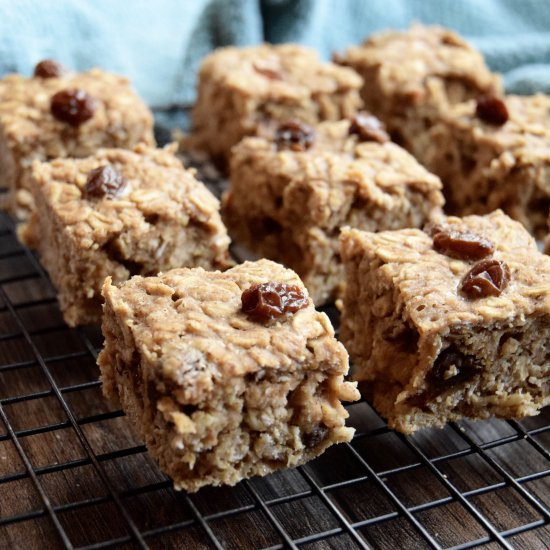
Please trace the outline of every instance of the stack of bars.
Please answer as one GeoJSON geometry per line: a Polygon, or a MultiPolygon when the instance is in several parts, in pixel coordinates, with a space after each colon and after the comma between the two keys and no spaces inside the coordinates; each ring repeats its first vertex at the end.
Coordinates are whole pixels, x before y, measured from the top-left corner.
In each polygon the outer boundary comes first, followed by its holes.
{"type": "MultiPolygon", "coordinates": [[[[350,355],[363,392],[393,427],[406,433],[462,418],[517,418],[537,414],[549,401],[550,258],[538,251],[547,233],[550,204],[550,166],[549,99],[541,94],[530,97],[505,96],[499,76],[490,72],[480,54],[452,31],[415,24],[409,31],[381,33],[333,58],[337,65],[354,69],[363,81],[359,91],[363,107],[341,121],[317,120],[306,108],[327,89],[326,80],[312,77],[313,65],[308,66],[308,80],[295,77],[302,62],[285,47],[229,49],[212,54],[201,70],[198,100],[193,112],[194,134],[183,143],[188,146],[205,144],[228,162],[230,185],[223,198],[222,211],[231,237],[251,252],[283,263],[299,273],[317,305],[335,302],[341,309],[341,339],[350,355]],[[238,126],[240,142],[224,140],[238,126]],[[216,108],[234,113],[228,122],[216,108]]],[[[333,113],[341,107],[344,74],[332,73],[333,113]]]]}
{"type": "Polygon", "coordinates": [[[39,62],[31,79],[12,74],[0,81],[0,178],[8,190],[6,206],[20,221],[19,238],[37,251],[55,286],[67,325],[101,324],[106,343],[98,359],[105,396],[122,406],[151,453],[179,490],[195,491],[205,485],[234,484],[245,478],[299,465],[321,454],[332,444],[350,441],[354,434],[341,401],[359,400],[357,385],[393,428],[405,433],[463,418],[519,418],[537,413],[550,402],[550,260],[536,245],[547,236],[550,205],[550,102],[546,96],[506,97],[499,77],[488,70],[481,55],[450,30],[416,25],[407,31],[382,33],[324,63],[311,50],[295,45],[225,48],[210,54],[201,67],[191,135],[179,143],[187,152],[205,154],[228,174],[229,184],[220,203],[205,186],[195,170],[182,166],[176,144],[156,149],[152,132],[153,116],[124,79],[98,70],[76,75],[53,61],[39,62]],[[341,311],[340,343],[327,316],[314,307],[334,303],[341,311]],[[230,239],[259,258],[236,265],[229,252],[230,239]],[[354,366],[353,381],[348,381],[348,352],[354,366]]]}

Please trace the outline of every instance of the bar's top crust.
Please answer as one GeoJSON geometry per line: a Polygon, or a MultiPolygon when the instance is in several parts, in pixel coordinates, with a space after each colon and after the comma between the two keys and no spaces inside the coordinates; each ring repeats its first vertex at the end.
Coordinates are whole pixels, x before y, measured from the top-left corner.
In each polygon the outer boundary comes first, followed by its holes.
{"type": "MultiPolygon", "coordinates": [[[[243,291],[254,284],[273,281],[299,286],[307,296],[307,291],[299,278],[294,272],[268,260],[262,260],[255,262],[246,262],[224,272],[207,272],[200,268],[171,270],[154,277],[134,277],[119,287],[113,286],[108,278],[104,284],[103,292],[107,305],[113,309],[116,322],[130,326],[134,342],[127,345],[135,346],[139,354],[158,369],[158,381],[177,385],[177,391],[184,392],[182,402],[191,403],[199,402],[209,394],[213,385],[235,376],[250,375],[267,370],[279,371],[280,380],[293,376],[292,369],[303,367],[314,370],[321,363],[335,374],[346,374],[348,369],[348,356],[343,346],[335,339],[332,326],[326,314],[316,311],[310,298],[308,307],[266,325],[250,321],[241,310],[241,296],[243,291]]],[[[356,399],[355,385],[345,384],[350,398],[356,399]]]]}
{"type": "Polygon", "coordinates": [[[383,206],[404,195],[408,187],[429,195],[429,200],[436,206],[443,206],[444,200],[441,191],[442,185],[440,179],[426,170],[412,155],[394,143],[360,142],[356,136],[347,134],[351,122],[345,120],[336,122],[324,122],[315,127],[315,141],[312,147],[304,151],[279,150],[271,137],[247,137],[234,147],[232,163],[248,163],[273,176],[269,185],[275,186],[288,181],[295,181],[312,187],[317,191],[316,196],[323,197],[324,209],[314,212],[318,222],[330,217],[337,205],[355,198],[383,206]]]}
{"type": "Polygon", "coordinates": [[[258,46],[244,48],[230,47],[218,49],[204,59],[200,71],[201,78],[215,83],[219,86],[246,96],[252,96],[268,100],[309,98],[318,93],[337,93],[349,90],[359,90],[362,84],[362,78],[351,69],[320,60],[318,54],[312,49],[294,44],[272,45],[265,44],[258,46]]]}
{"type": "Polygon", "coordinates": [[[28,78],[15,74],[8,75],[0,80],[0,127],[4,133],[10,147],[20,144],[28,148],[32,145],[33,158],[53,158],[65,156],[84,156],[92,150],[108,144],[123,144],[126,138],[126,127],[140,125],[144,128],[142,142],[149,144],[154,144],[152,114],[143,101],[135,94],[126,78],[95,69],[82,73],[69,73],[61,77],[49,78],[28,78]],[[54,118],[50,111],[51,97],[60,90],[80,88],[96,99],[96,109],[92,118],[76,128],[54,118]]]}
{"type": "Polygon", "coordinates": [[[446,114],[441,123],[444,131],[450,127],[451,132],[469,136],[469,139],[481,145],[489,146],[494,152],[495,156],[499,155],[504,164],[510,167],[531,163],[534,159],[545,160],[550,164],[550,96],[542,94],[536,94],[532,96],[505,96],[504,101],[508,110],[509,118],[507,122],[501,126],[490,124],[476,117],[476,104],[474,100],[452,107],[446,114]]]}
{"type": "Polygon", "coordinates": [[[468,326],[479,324],[486,326],[513,318],[550,313],[550,257],[539,252],[535,241],[520,223],[514,221],[500,211],[496,211],[486,216],[449,217],[441,221],[441,225],[462,231],[473,232],[491,240],[495,246],[495,253],[490,257],[506,262],[511,272],[510,282],[500,296],[474,299],[464,298],[458,290],[463,277],[475,263],[451,258],[434,250],[432,238],[426,232],[416,229],[370,233],[347,228],[343,230],[341,237],[341,250],[343,261],[360,261],[381,263],[377,269],[381,272],[380,285],[391,284],[397,291],[396,307],[403,311],[403,317],[412,321],[422,334],[434,331],[444,334],[453,326],[461,325],[468,326]]]}
{"type": "Polygon", "coordinates": [[[499,76],[489,71],[481,54],[455,33],[443,27],[414,24],[410,29],[402,31],[385,31],[373,35],[361,45],[348,48],[338,61],[344,64],[357,68],[361,74],[370,69],[379,70],[378,78],[386,94],[390,96],[395,95],[414,99],[422,95],[430,77],[440,78],[446,80],[460,80],[466,82],[469,86],[482,92],[490,90],[500,91],[502,86],[499,76]]]}
{"type": "Polygon", "coordinates": [[[82,159],[56,159],[50,162],[35,161],[32,166],[32,179],[70,236],[83,248],[99,248],[116,237],[129,241],[133,240],[139,249],[139,239],[148,240],[154,237],[159,240],[157,248],[160,255],[167,244],[162,242],[162,234],[158,235],[158,229],[175,223],[183,227],[193,224],[199,224],[208,229],[221,253],[226,254],[229,240],[219,214],[219,202],[205,186],[194,177],[193,172],[184,168],[180,160],[175,155],[176,143],[161,149],[138,145],[133,150],[117,149],[100,149],[95,155],[82,159]],[[120,194],[113,197],[85,198],[83,192],[90,171],[104,165],[113,165],[127,182],[120,194]]]}

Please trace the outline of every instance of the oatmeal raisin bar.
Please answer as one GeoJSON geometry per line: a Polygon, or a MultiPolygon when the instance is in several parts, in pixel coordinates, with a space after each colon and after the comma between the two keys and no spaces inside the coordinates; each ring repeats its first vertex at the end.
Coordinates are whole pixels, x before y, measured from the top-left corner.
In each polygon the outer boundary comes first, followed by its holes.
{"type": "Polygon", "coordinates": [[[550,400],[550,258],[540,253],[534,240],[519,223],[497,210],[488,216],[449,217],[423,231],[416,229],[371,233],[348,229],[341,234],[342,257],[346,267],[347,284],[341,321],[341,337],[357,370],[357,379],[365,381],[378,411],[388,419],[390,427],[406,433],[465,417],[476,419],[492,417],[517,418],[537,414],[550,400]]]}
{"type": "Polygon", "coordinates": [[[117,284],[136,274],[148,275],[172,268],[201,266],[208,269],[224,268],[230,265],[228,251],[229,239],[219,213],[219,201],[175,158],[175,145],[159,150],[139,144],[133,151],[122,149],[101,149],[93,156],[82,159],[57,159],[47,163],[36,161],[32,166],[30,184],[36,205],[29,220],[19,231],[24,242],[38,250],[41,260],[58,291],[59,301],[66,321],[70,326],[99,322],[101,317],[101,289],[105,277],[110,275],[117,284]]]}
{"type": "Polygon", "coordinates": [[[104,393],[109,398],[118,400],[164,471],[173,479],[176,488],[194,492],[204,485],[235,484],[242,479],[301,464],[323,452],[329,445],[350,440],[355,430],[344,425],[347,414],[340,400],[353,401],[359,397],[354,383],[343,381],[348,369],[347,352],[336,340],[328,316],[315,310],[299,278],[293,272],[267,260],[242,264],[225,272],[206,272],[200,268],[172,270],[154,277],[136,277],[116,288],[108,278],[103,288],[105,303],[103,326],[105,346],[99,357],[104,393]]]}
{"type": "Polygon", "coordinates": [[[139,97],[133,92],[127,79],[95,69],[84,73],[72,73],[53,61],[43,61],[35,68],[35,76],[28,78],[15,74],[9,75],[0,80],[0,186],[9,189],[7,206],[18,218],[27,218],[32,205],[28,179],[30,166],[34,160],[44,161],[59,157],[85,157],[92,154],[100,147],[114,147],[131,148],[139,143],[154,144],[152,114],[139,97]]]}
{"type": "Polygon", "coordinates": [[[372,116],[360,114],[350,120],[320,123],[315,129],[299,123],[282,124],[274,138],[248,137],[235,147],[230,166],[230,187],[223,201],[223,214],[232,238],[254,252],[280,262],[293,269],[301,276],[316,304],[320,305],[336,298],[343,282],[343,267],[340,261],[338,236],[341,227],[347,225],[371,231],[409,227],[422,227],[431,217],[440,213],[443,202],[440,180],[425,170],[410,154],[390,141],[380,122],[372,116]]]}
{"type": "Polygon", "coordinates": [[[406,31],[387,31],[373,35],[361,46],[351,47],[341,56],[336,55],[338,62],[356,70],[364,79],[361,95],[367,109],[384,121],[396,141],[415,154],[419,151],[417,145],[417,137],[439,119],[448,106],[490,93],[500,93],[502,89],[500,77],[489,71],[480,53],[452,31],[441,27],[416,24],[406,31]]]}
{"type": "Polygon", "coordinates": [[[217,50],[204,60],[200,70],[197,101],[193,110],[193,134],[190,143],[192,147],[204,150],[213,156],[227,158],[231,148],[245,136],[257,134],[260,128],[268,128],[274,123],[295,117],[312,124],[325,120],[336,120],[353,115],[360,107],[359,89],[362,83],[361,79],[353,70],[321,61],[313,50],[298,45],[288,44],[275,46],[267,45],[244,48],[229,47],[217,50]]]}
{"type": "Polygon", "coordinates": [[[453,214],[482,214],[501,208],[509,215],[520,222],[537,238],[543,238],[547,233],[547,219],[550,207],[550,96],[539,94],[532,96],[508,96],[503,99],[494,97],[480,102],[471,101],[454,107],[419,143],[422,152],[421,161],[430,169],[442,178],[446,196],[453,214]]]}

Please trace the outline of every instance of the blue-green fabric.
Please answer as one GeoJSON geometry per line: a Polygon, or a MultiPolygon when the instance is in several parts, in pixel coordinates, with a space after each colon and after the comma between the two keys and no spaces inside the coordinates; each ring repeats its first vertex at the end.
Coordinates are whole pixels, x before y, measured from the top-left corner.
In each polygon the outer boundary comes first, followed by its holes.
{"type": "Polygon", "coordinates": [[[215,47],[231,44],[248,45],[264,41],[277,42],[292,41],[316,47],[327,60],[333,51],[341,51],[348,45],[357,43],[373,32],[388,28],[406,28],[414,20],[445,25],[458,31],[483,52],[491,69],[504,73],[506,87],[510,92],[531,93],[538,90],[550,93],[550,0],[137,0],[125,2],[114,0],[0,0],[0,74],[14,71],[29,75],[38,60],[48,57],[57,59],[78,70],[97,66],[129,76],[140,93],[154,107],[192,101],[200,59],[215,47]]]}

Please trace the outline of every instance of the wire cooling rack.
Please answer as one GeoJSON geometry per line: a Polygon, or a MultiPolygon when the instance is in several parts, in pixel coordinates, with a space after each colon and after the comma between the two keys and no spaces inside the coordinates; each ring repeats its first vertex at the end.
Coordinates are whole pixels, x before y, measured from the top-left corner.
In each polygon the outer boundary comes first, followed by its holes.
{"type": "MultiPolygon", "coordinates": [[[[411,549],[435,548],[538,549],[550,548],[550,409],[528,420],[450,424],[443,430],[425,430],[410,438],[391,431],[365,400],[349,406],[350,424],[358,429],[353,442],[330,448],[323,456],[299,468],[241,482],[234,488],[206,488],[192,495],[174,491],[131,428],[123,413],[102,398],[96,358],[103,341],[98,328],[70,329],[63,323],[51,284],[34,255],[17,241],[13,220],[0,213],[0,548],[83,548],[141,548],[164,549],[198,548],[411,549]]],[[[328,311],[336,324],[335,311],[328,311]]]]}

